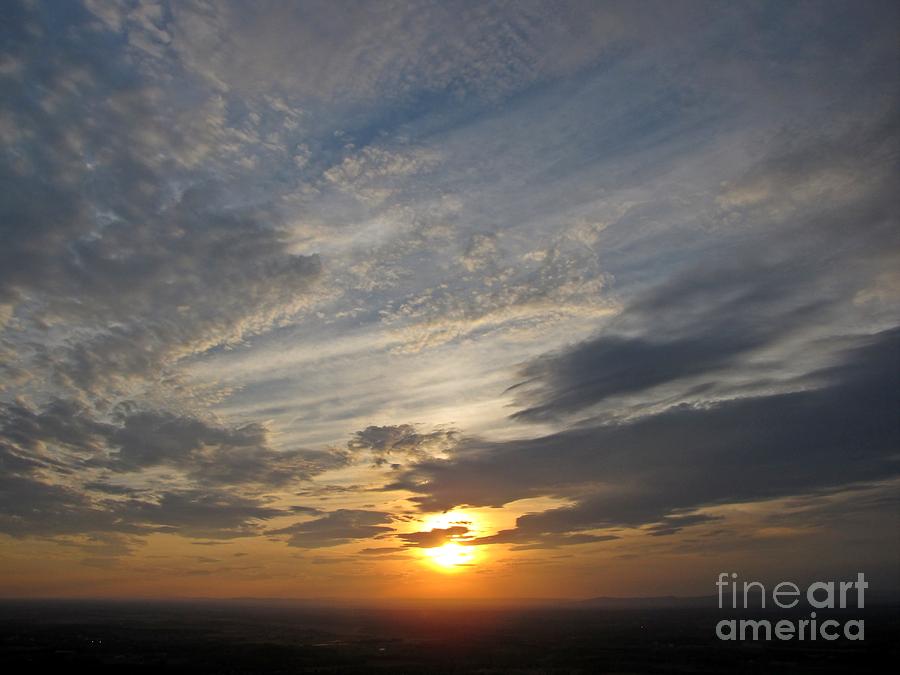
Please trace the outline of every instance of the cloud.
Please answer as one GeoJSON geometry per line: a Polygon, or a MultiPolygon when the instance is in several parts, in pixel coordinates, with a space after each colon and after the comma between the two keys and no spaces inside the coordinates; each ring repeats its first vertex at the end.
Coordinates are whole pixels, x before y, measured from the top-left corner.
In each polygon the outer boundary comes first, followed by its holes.
{"type": "Polygon", "coordinates": [[[212,426],[198,419],[170,413],[135,411],[119,415],[120,425],[109,438],[110,445],[117,449],[103,465],[115,472],[129,472],[160,465],[183,469],[189,478],[202,485],[239,485],[256,484],[267,490],[310,479],[314,475],[344,465],[343,457],[329,452],[308,450],[275,450],[270,447],[268,430],[263,426],[253,423],[237,427],[212,426]]]}
{"type": "Polygon", "coordinates": [[[356,198],[374,205],[380,204],[392,196],[396,190],[396,180],[408,178],[412,175],[420,175],[435,167],[439,160],[435,151],[424,149],[398,150],[392,151],[376,146],[368,146],[359,152],[345,156],[342,161],[324,172],[323,176],[325,180],[342,190],[353,194],[356,198]]]}
{"type": "Polygon", "coordinates": [[[511,389],[520,408],[512,417],[529,421],[552,419],[582,412],[611,398],[638,393],[646,398],[654,387],[732,367],[747,353],[768,345],[807,325],[825,308],[825,298],[812,298],[804,292],[809,282],[805,270],[748,264],[741,266],[711,266],[690,270],[634,299],[605,330],[603,334],[553,355],[545,355],[525,365],[520,372],[525,379],[511,389]]]}
{"type": "Polygon", "coordinates": [[[396,536],[406,542],[406,547],[431,548],[439,547],[450,542],[467,543],[470,538],[466,536],[470,529],[465,526],[452,526],[447,528],[437,528],[427,531],[397,534],[396,536]]]}
{"type": "Polygon", "coordinates": [[[124,535],[107,533],[75,538],[58,538],[54,541],[60,545],[79,549],[89,556],[88,560],[103,561],[111,566],[117,558],[132,554],[143,543],[140,539],[124,535]]]}
{"type": "Polygon", "coordinates": [[[619,26],[604,8],[583,5],[579,16],[577,3],[563,3],[549,11],[544,5],[525,3],[503,8],[460,2],[451,7],[431,3],[425,7],[372,7],[362,4],[305,3],[294,7],[268,2],[250,12],[239,2],[209,4],[197,2],[173,6],[173,46],[185,64],[222,88],[251,94],[266,86],[288,90],[307,100],[365,102],[401,99],[418,92],[451,93],[456,100],[471,95],[494,98],[527,85],[550,74],[569,71],[594,60],[616,38],[619,26]],[[580,41],[561,39],[572,31],[583,37],[580,41]]]}
{"type": "Polygon", "coordinates": [[[62,485],[53,484],[21,473],[8,473],[8,459],[3,458],[3,474],[0,481],[0,531],[16,537],[66,535],[101,532],[115,532],[133,534],[146,534],[153,530],[140,523],[121,521],[116,513],[93,501],[82,492],[62,485]]]}
{"type": "Polygon", "coordinates": [[[104,448],[105,442],[112,430],[112,426],[94,419],[87,408],[76,401],[58,399],[48,403],[42,410],[35,410],[21,402],[0,406],[0,432],[4,441],[28,453],[33,458],[44,452],[48,444],[98,455],[104,448]]]}
{"type": "Polygon", "coordinates": [[[55,384],[102,401],[138,387],[159,387],[176,361],[220,345],[233,344],[270,326],[308,304],[310,284],[320,275],[319,258],[292,254],[286,250],[284,230],[271,212],[227,204],[222,188],[248,146],[262,148],[253,134],[227,124],[221,102],[210,92],[197,91],[198,99],[180,106],[167,96],[157,79],[126,59],[109,58],[88,17],[73,7],[71,26],[60,27],[40,8],[10,8],[10,20],[18,27],[8,48],[27,64],[22,74],[0,80],[5,118],[15,159],[0,168],[4,189],[0,205],[0,223],[5,243],[0,254],[0,300],[8,329],[13,318],[21,341],[31,340],[30,349],[17,349],[15,367],[43,378],[48,372],[55,384]]]}
{"type": "Polygon", "coordinates": [[[394,302],[382,314],[381,320],[405,343],[397,351],[414,352],[465,339],[475,339],[496,333],[535,326],[544,327],[553,321],[582,318],[595,319],[611,313],[611,305],[602,295],[607,279],[600,269],[596,255],[580,243],[569,241],[552,241],[516,257],[510,252],[498,255],[495,244],[488,245],[476,234],[472,241],[441,275],[440,283],[394,302]]]}
{"type": "Polygon", "coordinates": [[[357,509],[339,509],[318,518],[301,522],[279,529],[270,530],[266,533],[273,535],[289,535],[287,545],[299,548],[320,548],[341,545],[355,540],[372,538],[391,532],[394,528],[386,526],[394,519],[390,513],[357,509]]]}
{"type": "MultiPolygon", "coordinates": [[[[258,487],[267,490],[310,479],[314,475],[345,464],[344,456],[324,451],[302,450],[275,450],[270,447],[268,430],[257,423],[234,427],[218,426],[190,416],[161,411],[141,410],[126,402],[117,407],[109,422],[97,421],[87,407],[72,401],[56,400],[40,411],[17,404],[0,407],[0,438],[10,445],[8,461],[37,464],[64,473],[80,468],[105,469],[114,473],[134,473],[161,466],[177,469],[197,485],[212,486],[237,485],[258,487]]],[[[107,492],[116,491],[117,487],[94,482],[93,487],[107,492]]]]}
{"type": "Polygon", "coordinates": [[[223,491],[194,489],[162,493],[157,500],[130,499],[109,506],[113,514],[127,522],[137,522],[154,531],[176,533],[184,536],[214,539],[227,539],[261,534],[261,522],[283,514],[283,510],[265,505],[265,501],[248,497],[244,497],[223,491]]]}
{"type": "Polygon", "coordinates": [[[564,546],[587,544],[593,544],[619,539],[617,535],[608,534],[600,535],[581,533],[568,534],[556,532],[530,531],[526,526],[520,529],[518,521],[516,528],[502,530],[495,534],[474,539],[467,543],[473,545],[512,544],[509,550],[518,551],[554,549],[564,546]]]}
{"type": "Polygon", "coordinates": [[[406,547],[382,547],[364,548],[357,552],[362,555],[381,556],[392,556],[398,553],[405,551],[406,547]]]}
{"type": "Polygon", "coordinates": [[[892,412],[900,403],[893,378],[900,352],[900,328],[857,339],[855,346],[845,351],[841,362],[810,375],[802,389],[786,393],[746,397],[698,405],[679,405],[635,419],[562,431],[548,436],[505,442],[479,442],[473,438],[450,459],[424,461],[407,471],[391,487],[411,490],[422,509],[443,510],[459,506],[500,506],[522,498],[546,495],[572,499],[574,505],[519,517],[517,532],[561,534],[603,528],[656,525],[655,533],[701,521],[684,513],[703,506],[765,499],[886,479],[900,473],[896,458],[900,432],[892,412]]]}
{"type": "Polygon", "coordinates": [[[74,535],[88,534],[97,537],[117,533],[141,537],[156,532],[175,533],[183,536],[216,539],[259,535],[261,521],[288,513],[269,506],[262,500],[221,491],[207,491],[196,489],[164,491],[158,494],[143,494],[122,499],[93,499],[80,490],[43,481],[36,477],[3,473],[0,483],[0,531],[16,537],[74,535]]]}
{"type": "Polygon", "coordinates": [[[39,411],[20,403],[0,407],[0,464],[4,470],[0,512],[0,531],[17,536],[93,533],[121,533],[140,535],[164,531],[190,537],[227,538],[260,534],[260,522],[282,515],[319,512],[314,507],[294,506],[287,510],[270,506],[269,499],[254,495],[308,479],[313,475],[342,464],[343,459],[330,453],[300,450],[278,451],[269,447],[267,430],[257,425],[234,427],[216,426],[184,415],[136,410],[128,404],[120,405],[110,421],[97,421],[86,406],[58,399],[39,411]],[[146,473],[159,466],[181,473],[181,480],[146,473]],[[109,480],[119,475],[125,476],[125,485],[109,480]],[[127,485],[129,478],[142,487],[127,485]]]}
{"type": "Polygon", "coordinates": [[[686,527],[713,522],[722,518],[705,514],[689,514],[687,515],[680,515],[666,516],[662,521],[647,528],[647,532],[652,536],[668,536],[676,534],[686,527]]]}
{"type": "Polygon", "coordinates": [[[386,426],[370,426],[363,430],[357,431],[347,445],[347,449],[353,454],[370,453],[376,465],[381,465],[392,461],[396,463],[399,459],[410,460],[422,459],[446,452],[451,449],[457,440],[457,432],[453,430],[438,430],[427,433],[419,433],[412,424],[386,426]]]}

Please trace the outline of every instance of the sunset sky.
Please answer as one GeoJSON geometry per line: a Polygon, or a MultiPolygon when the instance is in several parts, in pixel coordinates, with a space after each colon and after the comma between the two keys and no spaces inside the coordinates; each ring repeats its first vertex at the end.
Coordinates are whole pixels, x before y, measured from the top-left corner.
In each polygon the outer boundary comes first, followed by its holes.
{"type": "Polygon", "coordinates": [[[5,2],[0,10],[0,596],[458,598],[711,595],[720,570],[769,581],[852,577],[864,571],[873,592],[900,587],[900,200],[897,186],[900,127],[900,5],[893,2],[302,2],[148,1],[5,2]]]}

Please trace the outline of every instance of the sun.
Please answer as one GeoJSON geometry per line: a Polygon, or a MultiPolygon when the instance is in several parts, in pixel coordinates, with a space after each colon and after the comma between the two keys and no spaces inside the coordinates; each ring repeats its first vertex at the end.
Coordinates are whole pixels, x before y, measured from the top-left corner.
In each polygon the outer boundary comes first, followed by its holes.
{"type": "Polygon", "coordinates": [[[471,566],[477,558],[473,547],[454,542],[449,542],[441,546],[422,549],[423,555],[439,569],[443,571],[458,571],[464,567],[471,566]]]}
{"type": "Polygon", "coordinates": [[[439,545],[420,549],[423,561],[436,570],[445,573],[461,572],[472,567],[480,558],[480,547],[467,544],[467,542],[477,536],[483,529],[477,517],[470,512],[458,511],[452,511],[443,513],[431,515],[424,520],[424,531],[447,530],[453,528],[459,528],[463,532],[450,535],[448,539],[439,545]]]}

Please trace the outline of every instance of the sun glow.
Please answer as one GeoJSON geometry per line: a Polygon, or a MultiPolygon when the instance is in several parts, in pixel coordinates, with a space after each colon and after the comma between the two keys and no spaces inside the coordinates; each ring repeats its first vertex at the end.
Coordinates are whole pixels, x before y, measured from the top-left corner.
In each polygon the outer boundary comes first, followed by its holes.
{"type": "Polygon", "coordinates": [[[450,542],[438,547],[422,549],[424,557],[431,562],[442,571],[458,571],[462,568],[472,565],[476,559],[476,555],[473,547],[454,542],[450,542]]]}
{"type": "Polygon", "coordinates": [[[440,529],[444,529],[455,526],[462,526],[467,527],[470,533],[478,533],[481,529],[481,521],[474,513],[467,511],[460,511],[454,510],[430,515],[425,518],[423,522],[423,529],[427,530],[440,529]]]}
{"type": "Polygon", "coordinates": [[[438,571],[446,573],[463,571],[474,565],[481,557],[480,547],[467,544],[468,541],[480,535],[483,529],[477,517],[470,512],[453,511],[433,515],[425,519],[423,530],[428,531],[456,529],[460,530],[447,535],[447,540],[437,546],[420,548],[422,559],[438,571]]]}

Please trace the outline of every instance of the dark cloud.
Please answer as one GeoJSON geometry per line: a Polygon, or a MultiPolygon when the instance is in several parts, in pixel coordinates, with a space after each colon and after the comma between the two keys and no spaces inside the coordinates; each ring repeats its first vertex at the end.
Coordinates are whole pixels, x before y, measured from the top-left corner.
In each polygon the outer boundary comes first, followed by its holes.
{"type": "Polygon", "coordinates": [[[370,426],[363,430],[357,431],[347,445],[348,450],[353,454],[370,453],[376,465],[382,465],[398,459],[410,460],[423,459],[448,450],[458,441],[458,433],[453,430],[436,430],[429,433],[420,433],[412,424],[389,426],[370,426]]]}
{"type": "Polygon", "coordinates": [[[525,529],[519,529],[517,521],[517,527],[513,529],[502,530],[493,535],[475,539],[468,543],[475,545],[500,544],[512,544],[511,549],[515,551],[553,549],[563,546],[596,543],[618,539],[618,535],[598,535],[583,533],[563,534],[556,532],[529,531],[525,529]]]}
{"type": "Polygon", "coordinates": [[[165,413],[140,411],[119,416],[120,425],[110,437],[110,445],[119,449],[104,466],[116,472],[134,471],[153,466],[164,465],[183,469],[187,475],[199,484],[216,485],[256,484],[269,489],[308,479],[317,474],[343,465],[343,457],[322,451],[298,450],[276,451],[269,446],[267,429],[257,423],[234,427],[213,426],[195,418],[165,413]]]}
{"type": "Polygon", "coordinates": [[[85,490],[98,492],[110,495],[131,496],[136,496],[140,494],[142,490],[126,486],[108,483],[100,481],[96,481],[86,483],[82,486],[85,490]]]}
{"type": "Polygon", "coordinates": [[[97,454],[102,453],[113,426],[95,420],[86,407],[76,401],[56,399],[47,404],[44,408],[37,410],[17,401],[7,405],[0,405],[0,437],[5,442],[17,447],[23,452],[31,453],[32,457],[42,453],[47,444],[88,454],[97,454]]]}
{"type": "Polygon", "coordinates": [[[139,522],[122,520],[115,511],[91,499],[81,491],[64,485],[50,483],[32,476],[9,474],[4,471],[0,478],[0,531],[13,536],[46,536],[104,532],[116,532],[134,534],[148,534],[153,530],[139,522]]]}
{"type": "Polygon", "coordinates": [[[513,418],[532,421],[553,419],[586,410],[613,397],[638,393],[645,397],[653,387],[731,367],[744,355],[806,326],[828,306],[824,299],[810,300],[803,291],[812,275],[805,269],[746,264],[742,266],[716,266],[690,270],[635,299],[605,334],[555,354],[544,356],[526,365],[521,374],[527,379],[513,388],[518,404],[526,407],[513,414],[513,418]]]}
{"type": "Polygon", "coordinates": [[[810,375],[803,390],[693,405],[680,405],[629,421],[569,430],[541,438],[492,443],[469,440],[465,449],[451,459],[422,461],[393,485],[420,494],[414,499],[426,510],[444,510],[458,505],[497,506],[526,497],[549,495],[573,499],[574,505],[519,517],[516,530],[525,533],[568,533],[608,527],[655,525],[657,533],[703,520],[685,512],[704,506],[779,497],[897,476],[896,448],[900,446],[900,427],[896,415],[900,400],[895,381],[900,363],[900,328],[859,339],[855,347],[846,351],[841,363],[810,375]]]}
{"type": "Polygon", "coordinates": [[[429,531],[396,534],[398,538],[406,542],[406,546],[410,547],[429,548],[439,547],[450,542],[467,543],[469,528],[465,526],[459,525],[446,528],[435,528],[429,531]]]}
{"type": "MultiPolygon", "coordinates": [[[[115,473],[138,472],[151,467],[164,466],[178,469],[197,484],[211,486],[236,485],[257,485],[267,489],[305,480],[325,470],[341,466],[345,462],[343,456],[323,451],[301,450],[276,451],[270,447],[267,428],[257,424],[229,427],[214,425],[193,417],[162,411],[137,410],[133,404],[120,404],[108,422],[97,421],[87,407],[71,401],[58,400],[37,411],[18,403],[0,408],[0,439],[18,450],[6,452],[7,462],[38,463],[66,472],[77,467],[105,469],[115,473]],[[61,449],[71,454],[68,464],[59,460],[61,449]],[[52,454],[44,451],[49,446],[58,452],[52,454]]],[[[117,488],[93,482],[94,488],[109,491],[117,488]]]]}
{"type": "Polygon", "coordinates": [[[288,545],[300,548],[323,548],[348,543],[355,540],[371,538],[391,532],[394,528],[386,526],[394,519],[389,513],[356,509],[338,509],[320,518],[300,522],[287,527],[268,531],[268,534],[279,535],[289,535],[288,545]]]}
{"type": "MultiPolygon", "coordinates": [[[[900,152],[900,108],[895,91],[873,102],[872,109],[848,119],[836,118],[816,126],[786,125],[738,176],[720,186],[718,216],[739,230],[725,232],[717,225],[701,236],[684,231],[685,244],[670,239],[647,247],[621,271],[615,256],[609,256],[608,267],[639,290],[626,295],[622,310],[596,337],[528,362],[521,370],[522,381],[510,388],[519,409],[512,417],[525,421],[559,421],[576,414],[623,412],[633,405],[644,406],[712,381],[722,397],[729,396],[728,382],[744,374],[751,359],[816,332],[835,334],[849,331],[854,323],[882,328],[895,322],[896,300],[867,306],[861,299],[896,297],[895,271],[900,250],[900,228],[896,227],[900,198],[894,186],[900,152]],[[645,283],[647,266],[664,282],[645,283]],[[671,253],[661,254],[660,249],[672,246],[671,253]]],[[[795,369],[788,360],[771,369],[782,377],[795,369]]]]}
{"type": "Polygon", "coordinates": [[[108,423],[97,421],[83,404],[57,400],[38,410],[21,403],[0,406],[0,467],[4,468],[0,493],[0,531],[17,536],[117,532],[137,535],[160,531],[207,538],[227,538],[259,534],[261,521],[292,513],[319,513],[315,508],[296,505],[287,510],[273,508],[254,493],[309,479],[312,475],[344,461],[327,453],[300,450],[279,452],[268,446],[266,430],[258,425],[227,427],[212,425],[198,419],[166,413],[134,410],[133,405],[121,405],[108,423]],[[175,489],[135,488],[109,481],[118,474],[137,474],[155,467],[167,467],[180,473],[189,487],[175,489]],[[98,471],[101,478],[90,479],[98,471]]]}
{"type": "Polygon", "coordinates": [[[226,539],[261,534],[260,524],[264,521],[286,513],[280,509],[269,506],[261,499],[246,497],[223,491],[189,490],[164,492],[155,500],[133,499],[107,504],[111,512],[124,523],[141,523],[147,528],[156,531],[174,533],[190,537],[217,539],[226,539]]]}
{"type": "Polygon", "coordinates": [[[647,528],[647,532],[653,536],[667,536],[676,534],[686,527],[708,523],[722,518],[703,514],[691,514],[689,515],[680,515],[666,516],[662,521],[647,528]]]}
{"type": "Polygon", "coordinates": [[[302,505],[293,505],[288,508],[293,513],[300,514],[304,514],[317,515],[323,512],[319,509],[314,507],[310,507],[302,505]]]}
{"type": "Polygon", "coordinates": [[[393,555],[407,550],[406,547],[384,547],[364,548],[357,552],[362,555],[382,556],[389,555],[393,556],[393,555]]]}
{"type": "MultiPolygon", "coordinates": [[[[725,183],[719,201],[724,208],[741,210],[771,222],[819,212],[814,227],[822,234],[843,239],[853,238],[866,247],[870,246],[869,238],[874,232],[895,244],[897,239],[886,222],[894,215],[898,200],[893,184],[900,144],[900,125],[897,114],[900,103],[896,90],[876,102],[868,114],[859,114],[850,124],[840,118],[829,120],[818,126],[796,125],[784,129],[774,140],[775,147],[733,180],[725,183]],[[848,206],[857,210],[856,228],[849,229],[845,211],[848,206]],[[835,206],[843,207],[834,212],[830,209],[835,206]]],[[[793,227],[805,228],[811,225],[802,217],[793,227]]],[[[782,243],[792,245],[789,236],[782,243]]]]}
{"type": "Polygon", "coordinates": [[[221,491],[177,490],[122,499],[93,499],[81,490],[27,476],[4,474],[0,479],[0,531],[13,536],[51,536],[89,534],[95,537],[104,536],[114,533],[139,536],[160,532],[215,539],[259,535],[261,522],[287,512],[267,506],[262,500],[221,491]]]}

